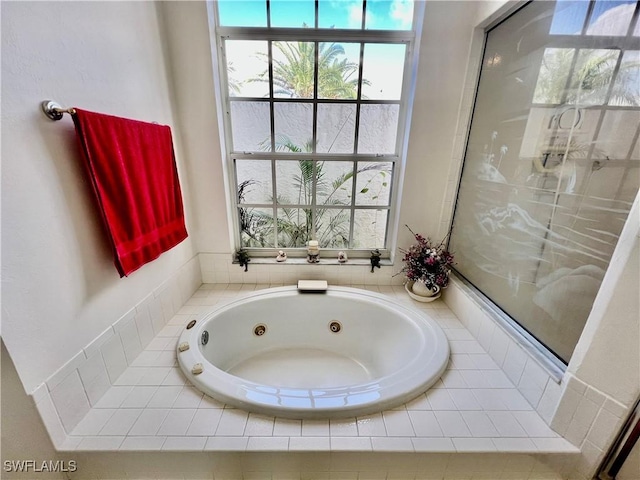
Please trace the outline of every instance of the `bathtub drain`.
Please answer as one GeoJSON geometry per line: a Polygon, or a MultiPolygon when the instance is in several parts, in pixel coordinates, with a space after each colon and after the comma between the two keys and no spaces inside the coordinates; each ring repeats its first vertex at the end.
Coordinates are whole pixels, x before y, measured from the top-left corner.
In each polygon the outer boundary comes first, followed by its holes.
{"type": "Polygon", "coordinates": [[[334,333],[338,333],[341,331],[342,327],[342,325],[337,321],[333,321],[329,323],[329,327],[330,331],[334,333]]]}
{"type": "Polygon", "coordinates": [[[266,325],[260,324],[254,327],[254,335],[259,336],[261,336],[265,334],[266,332],[266,325]]]}

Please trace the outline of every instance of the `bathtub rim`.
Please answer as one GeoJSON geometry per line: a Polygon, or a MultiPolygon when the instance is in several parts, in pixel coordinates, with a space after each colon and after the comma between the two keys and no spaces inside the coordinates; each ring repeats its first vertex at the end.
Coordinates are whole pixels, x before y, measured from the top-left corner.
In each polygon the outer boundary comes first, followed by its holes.
{"type": "Polygon", "coordinates": [[[389,296],[363,289],[343,286],[329,286],[327,293],[301,293],[295,285],[269,288],[249,292],[241,297],[197,315],[193,329],[183,329],[177,345],[187,341],[191,347],[183,352],[177,351],[178,365],[189,382],[200,391],[225,404],[251,412],[271,416],[296,419],[316,419],[339,418],[367,415],[396,407],[413,399],[426,391],[439,380],[446,369],[450,356],[449,340],[440,326],[423,312],[412,306],[401,303],[389,296]],[[228,373],[209,362],[200,350],[200,336],[208,322],[216,316],[248,301],[255,301],[264,296],[317,295],[337,294],[343,296],[355,295],[366,300],[385,303],[412,321],[421,329],[434,337],[435,344],[429,362],[420,369],[420,362],[425,356],[424,351],[402,368],[393,373],[362,383],[341,387],[319,388],[301,388],[279,387],[257,383],[228,373]],[[322,407],[298,406],[300,398],[310,398],[311,391],[315,393],[311,398],[334,404],[322,407]],[[200,374],[194,375],[190,368],[197,363],[202,363],[205,370],[200,374]],[[354,399],[371,397],[376,391],[380,397],[374,400],[358,401],[354,399]],[[272,401],[257,401],[256,397],[272,396],[272,401]],[[286,392],[275,393],[278,389],[286,392]]]}

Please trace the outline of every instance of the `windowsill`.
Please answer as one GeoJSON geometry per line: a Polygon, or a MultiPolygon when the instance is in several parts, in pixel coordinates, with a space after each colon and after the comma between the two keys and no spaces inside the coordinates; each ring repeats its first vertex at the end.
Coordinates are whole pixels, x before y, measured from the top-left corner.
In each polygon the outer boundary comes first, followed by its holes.
{"type": "MultiPolygon", "coordinates": [[[[322,258],[321,256],[319,263],[312,264],[306,261],[306,258],[301,257],[287,258],[287,260],[283,262],[277,262],[275,258],[261,257],[251,257],[250,264],[257,265],[255,264],[280,265],[316,265],[325,266],[329,265],[334,266],[371,266],[370,260],[361,258],[349,259],[346,263],[341,263],[335,258],[322,258]]],[[[380,262],[380,266],[393,266],[393,262],[388,259],[382,259],[380,262]]],[[[232,263],[236,265],[240,263],[234,260],[232,263]]]]}

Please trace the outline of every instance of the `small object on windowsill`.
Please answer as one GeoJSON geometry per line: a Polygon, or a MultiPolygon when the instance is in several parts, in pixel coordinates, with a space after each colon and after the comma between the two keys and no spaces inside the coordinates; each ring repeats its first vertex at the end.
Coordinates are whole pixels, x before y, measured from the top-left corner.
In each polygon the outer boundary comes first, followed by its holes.
{"type": "Polygon", "coordinates": [[[240,249],[236,251],[236,259],[241,267],[244,267],[244,271],[247,272],[248,270],[248,263],[250,262],[250,258],[248,252],[247,253],[245,249],[240,249]]]}
{"type": "Polygon", "coordinates": [[[381,268],[380,264],[381,256],[379,249],[374,249],[376,250],[371,251],[371,255],[370,259],[371,265],[371,273],[375,272],[374,271],[374,268],[381,268]]]}
{"type": "Polygon", "coordinates": [[[287,260],[287,255],[285,251],[279,250],[276,259],[277,262],[283,262],[287,260]]]}
{"type": "Polygon", "coordinates": [[[338,254],[338,262],[341,263],[346,263],[348,259],[346,253],[342,251],[341,250],[338,254]]]}
{"type": "Polygon", "coordinates": [[[319,263],[319,250],[318,241],[316,240],[309,240],[308,245],[307,258],[307,262],[310,263],[319,263]]]}

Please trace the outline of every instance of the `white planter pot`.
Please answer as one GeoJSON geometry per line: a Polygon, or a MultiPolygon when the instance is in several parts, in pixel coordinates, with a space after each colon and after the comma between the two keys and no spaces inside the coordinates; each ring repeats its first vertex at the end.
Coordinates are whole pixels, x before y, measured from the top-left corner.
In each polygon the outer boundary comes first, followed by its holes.
{"type": "Polygon", "coordinates": [[[412,290],[413,293],[419,296],[426,297],[432,297],[436,295],[440,292],[440,287],[436,285],[431,289],[427,288],[423,281],[418,280],[413,283],[412,290]]]}

